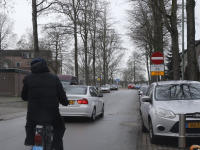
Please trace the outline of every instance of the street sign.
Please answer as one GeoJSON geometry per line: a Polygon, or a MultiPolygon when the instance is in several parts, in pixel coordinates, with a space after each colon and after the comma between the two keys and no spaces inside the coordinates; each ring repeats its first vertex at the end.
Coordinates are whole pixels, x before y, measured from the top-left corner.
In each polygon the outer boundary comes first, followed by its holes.
{"type": "Polygon", "coordinates": [[[164,57],[162,53],[160,52],[154,52],[151,56],[151,60],[153,64],[160,64],[164,61],[164,57]]]}
{"type": "Polygon", "coordinates": [[[97,81],[100,81],[100,79],[97,79],[97,81]]]}
{"type": "Polygon", "coordinates": [[[151,76],[164,76],[164,71],[153,71],[155,72],[151,72],[151,76]]]}
{"type": "Polygon", "coordinates": [[[161,76],[159,75],[163,76],[164,74],[164,65],[160,64],[162,65],[151,65],[151,76],[161,76]]]}
{"type": "Polygon", "coordinates": [[[116,79],[116,82],[119,82],[120,80],[121,79],[116,79]]]}
{"type": "Polygon", "coordinates": [[[154,71],[164,71],[164,65],[162,64],[160,65],[151,65],[151,72],[154,71]]]}

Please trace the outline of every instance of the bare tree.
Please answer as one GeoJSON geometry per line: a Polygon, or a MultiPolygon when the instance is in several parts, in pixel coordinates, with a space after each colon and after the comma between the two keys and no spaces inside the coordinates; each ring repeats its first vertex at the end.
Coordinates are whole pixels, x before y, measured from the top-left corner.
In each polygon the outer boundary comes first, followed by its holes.
{"type": "Polygon", "coordinates": [[[39,55],[39,51],[38,36],[38,25],[37,20],[38,16],[46,10],[52,5],[58,2],[57,1],[57,0],[54,1],[50,0],[32,0],[32,21],[33,29],[34,45],[34,49],[36,57],[40,56],[39,55]]]}
{"type": "Polygon", "coordinates": [[[15,43],[16,38],[15,34],[13,32],[13,23],[8,17],[5,13],[0,13],[0,67],[2,67],[3,61],[4,56],[1,55],[1,51],[11,47],[12,46],[13,46],[14,41],[15,43]]]}
{"type": "Polygon", "coordinates": [[[43,31],[45,39],[43,40],[46,46],[48,46],[48,49],[51,49],[53,53],[53,59],[51,60],[47,60],[48,65],[54,70],[55,74],[58,74],[60,72],[59,68],[62,68],[62,55],[67,52],[67,51],[63,49],[67,49],[67,46],[70,40],[70,36],[68,35],[68,31],[64,30],[63,28],[58,25],[60,24],[53,23],[49,23],[51,24],[47,24],[43,27],[43,31]]]}
{"type": "Polygon", "coordinates": [[[196,52],[195,47],[195,20],[194,16],[195,2],[194,0],[187,0],[186,2],[187,18],[187,54],[188,70],[188,74],[189,80],[193,80],[198,81],[198,75],[197,75],[199,70],[197,66],[196,52]]]}
{"type": "MultiPolygon", "coordinates": [[[[178,21],[177,16],[177,6],[178,8],[177,0],[172,0],[171,7],[171,13],[169,14],[168,15],[166,9],[165,5],[164,0],[160,0],[160,8],[159,6],[157,7],[158,9],[161,8],[161,12],[163,13],[164,22],[166,27],[170,33],[171,37],[172,48],[173,54],[173,67],[174,65],[173,72],[173,79],[175,80],[179,80],[180,78],[180,64],[179,57],[180,59],[179,50],[178,32],[177,25],[178,21]]],[[[154,4],[156,5],[155,2],[154,4]]]]}

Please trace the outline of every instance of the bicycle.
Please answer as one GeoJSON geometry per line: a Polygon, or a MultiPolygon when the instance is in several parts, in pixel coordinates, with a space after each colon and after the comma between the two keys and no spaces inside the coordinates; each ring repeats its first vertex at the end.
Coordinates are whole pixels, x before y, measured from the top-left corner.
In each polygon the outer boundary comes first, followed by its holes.
{"type": "Polygon", "coordinates": [[[51,125],[45,124],[38,124],[35,129],[35,145],[33,146],[33,150],[51,150],[51,147],[53,139],[53,127],[51,125]]]}

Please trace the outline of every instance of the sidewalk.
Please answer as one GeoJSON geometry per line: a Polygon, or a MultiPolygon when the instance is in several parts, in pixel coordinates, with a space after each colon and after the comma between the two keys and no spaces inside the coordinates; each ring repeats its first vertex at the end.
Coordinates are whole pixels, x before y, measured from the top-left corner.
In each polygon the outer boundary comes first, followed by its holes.
{"type": "Polygon", "coordinates": [[[27,111],[27,102],[24,101],[20,98],[22,97],[8,96],[0,96],[0,120],[6,120],[18,117],[25,116],[27,111]]]}

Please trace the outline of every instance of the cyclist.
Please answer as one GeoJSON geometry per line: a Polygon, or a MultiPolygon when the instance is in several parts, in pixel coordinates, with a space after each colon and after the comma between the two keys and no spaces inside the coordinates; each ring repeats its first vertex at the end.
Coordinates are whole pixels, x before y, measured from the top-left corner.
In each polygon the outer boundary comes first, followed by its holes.
{"type": "Polygon", "coordinates": [[[25,101],[28,101],[28,106],[25,130],[26,130],[26,134],[25,145],[29,146],[29,150],[32,150],[32,148],[35,143],[34,139],[35,133],[35,128],[38,122],[39,123],[51,123],[54,129],[53,136],[52,149],[55,150],[60,150],[60,146],[65,130],[65,125],[63,120],[59,112],[59,108],[58,107],[60,102],[63,106],[68,106],[69,102],[66,95],[62,85],[58,77],[50,72],[47,66],[46,61],[42,58],[36,58],[31,61],[31,73],[25,76],[23,80],[23,86],[21,94],[21,98],[25,101]]]}

